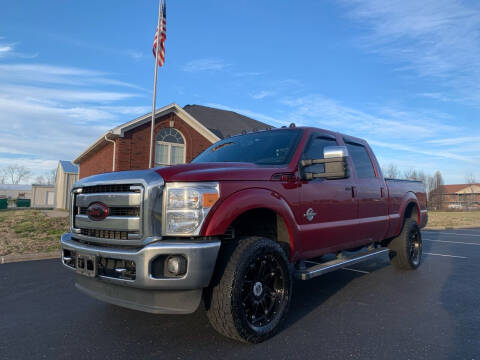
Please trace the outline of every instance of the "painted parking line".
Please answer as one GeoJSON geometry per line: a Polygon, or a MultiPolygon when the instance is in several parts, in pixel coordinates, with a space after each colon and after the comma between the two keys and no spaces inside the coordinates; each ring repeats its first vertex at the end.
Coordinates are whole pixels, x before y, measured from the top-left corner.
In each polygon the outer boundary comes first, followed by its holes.
{"type": "Polygon", "coordinates": [[[365,274],[370,274],[368,273],[370,272],[361,270],[349,268],[343,267],[345,268],[341,268],[341,269],[349,271],[357,272],[365,274]]]}
{"type": "Polygon", "coordinates": [[[467,259],[467,257],[453,255],[443,254],[431,253],[423,252],[423,254],[431,255],[435,256],[448,257],[456,258],[467,259]]]}
{"type": "Polygon", "coordinates": [[[466,236],[480,237],[480,234],[473,234],[455,233],[449,233],[441,231],[424,231],[422,232],[427,232],[435,234],[447,235],[451,235],[466,236]]]}
{"type": "Polygon", "coordinates": [[[453,241],[441,240],[425,239],[425,238],[421,240],[432,242],[450,243],[455,244],[472,245],[476,246],[480,246],[480,243],[476,243],[462,242],[453,241]]]}

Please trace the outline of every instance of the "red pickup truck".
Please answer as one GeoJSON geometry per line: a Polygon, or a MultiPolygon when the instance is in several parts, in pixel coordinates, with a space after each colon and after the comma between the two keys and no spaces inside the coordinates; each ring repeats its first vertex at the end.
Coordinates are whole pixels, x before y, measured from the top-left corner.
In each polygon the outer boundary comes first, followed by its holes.
{"type": "Polygon", "coordinates": [[[211,146],[189,164],[138,171],[110,173],[82,179],[73,186],[71,197],[71,231],[61,237],[63,265],[77,273],[76,286],[85,293],[107,302],[147,312],[178,314],[195,312],[203,298],[209,321],[216,330],[228,337],[245,342],[257,343],[271,337],[280,329],[289,309],[293,279],[305,280],[375,256],[388,255],[395,266],[401,269],[415,269],[420,265],[422,253],[421,229],[427,222],[427,200],[422,182],[384,179],[379,164],[367,142],[361,139],[321,129],[292,127],[251,133],[227,138],[211,146]]]}

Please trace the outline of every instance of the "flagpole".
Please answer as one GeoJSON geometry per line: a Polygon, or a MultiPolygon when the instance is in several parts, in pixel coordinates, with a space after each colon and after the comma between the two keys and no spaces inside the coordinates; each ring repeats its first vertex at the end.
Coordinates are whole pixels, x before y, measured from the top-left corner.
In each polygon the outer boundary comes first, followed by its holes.
{"type": "Polygon", "coordinates": [[[153,144],[154,132],[155,116],[156,102],[157,80],[158,62],[159,50],[159,46],[162,29],[161,27],[161,23],[163,27],[163,0],[159,0],[159,4],[158,21],[157,29],[155,59],[154,82],[153,90],[152,113],[151,122],[150,143],[149,164],[149,168],[153,167],[152,163],[153,157],[153,144]]]}

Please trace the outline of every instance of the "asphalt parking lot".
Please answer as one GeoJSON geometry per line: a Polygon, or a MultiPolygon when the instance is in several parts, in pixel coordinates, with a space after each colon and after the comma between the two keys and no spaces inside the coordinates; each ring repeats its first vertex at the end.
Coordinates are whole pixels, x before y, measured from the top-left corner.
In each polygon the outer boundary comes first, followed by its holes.
{"type": "Polygon", "coordinates": [[[292,307],[284,330],[270,341],[257,345],[244,345],[223,338],[213,330],[202,310],[187,316],[151,315],[109,305],[90,298],[78,292],[73,285],[74,275],[62,268],[59,260],[46,260],[0,265],[0,359],[36,359],[40,358],[71,359],[154,359],[248,359],[480,359],[480,229],[423,231],[424,255],[422,266],[416,271],[401,272],[390,265],[387,256],[334,272],[312,280],[295,283],[292,307]]]}

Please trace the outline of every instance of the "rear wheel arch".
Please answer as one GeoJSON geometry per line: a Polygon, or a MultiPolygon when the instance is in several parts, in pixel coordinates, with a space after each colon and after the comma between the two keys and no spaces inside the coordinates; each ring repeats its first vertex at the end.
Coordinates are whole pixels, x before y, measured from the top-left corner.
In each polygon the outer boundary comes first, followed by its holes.
{"type": "Polygon", "coordinates": [[[415,201],[410,201],[407,205],[404,213],[403,224],[404,224],[407,219],[411,219],[415,220],[419,225],[420,221],[420,212],[419,208],[418,203],[414,202],[415,201]]]}

